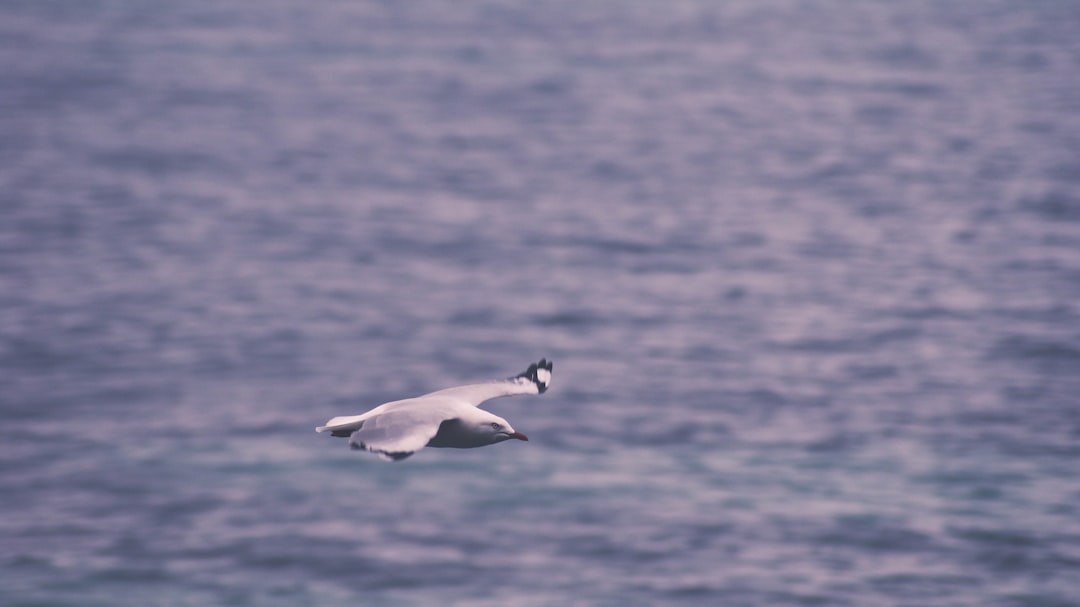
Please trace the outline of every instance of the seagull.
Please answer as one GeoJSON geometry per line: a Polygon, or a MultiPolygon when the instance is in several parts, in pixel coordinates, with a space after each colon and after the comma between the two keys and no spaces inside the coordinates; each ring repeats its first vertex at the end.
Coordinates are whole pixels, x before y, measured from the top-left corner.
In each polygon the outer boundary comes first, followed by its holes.
{"type": "Polygon", "coordinates": [[[518,375],[507,379],[447,388],[417,397],[384,403],[360,415],[333,417],[325,425],[314,428],[318,432],[329,432],[336,437],[348,437],[351,449],[368,451],[388,461],[401,461],[425,446],[445,448],[476,448],[513,439],[528,441],[526,434],[515,431],[505,419],[479,408],[482,403],[498,397],[523,394],[542,394],[549,388],[554,363],[543,358],[518,375]]]}

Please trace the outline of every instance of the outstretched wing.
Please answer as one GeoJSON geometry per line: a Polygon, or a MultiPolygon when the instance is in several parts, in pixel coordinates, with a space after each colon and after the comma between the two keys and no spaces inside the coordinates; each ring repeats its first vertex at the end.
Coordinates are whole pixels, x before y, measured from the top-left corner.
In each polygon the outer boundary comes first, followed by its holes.
{"type": "Polygon", "coordinates": [[[392,410],[363,419],[360,427],[350,434],[349,444],[351,448],[372,452],[385,459],[396,461],[406,458],[425,446],[438,432],[440,425],[447,419],[439,408],[431,409],[412,407],[392,410]]]}
{"type": "Polygon", "coordinates": [[[531,364],[527,370],[516,376],[508,379],[448,388],[427,394],[420,398],[436,396],[447,397],[466,402],[474,406],[478,406],[484,402],[497,397],[524,394],[540,394],[546,391],[551,383],[553,363],[542,358],[539,362],[531,364]]]}

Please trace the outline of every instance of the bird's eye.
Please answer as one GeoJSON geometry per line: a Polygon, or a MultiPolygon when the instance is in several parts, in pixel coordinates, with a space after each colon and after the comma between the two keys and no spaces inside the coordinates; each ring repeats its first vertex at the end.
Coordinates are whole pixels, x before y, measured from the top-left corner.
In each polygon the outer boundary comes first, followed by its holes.
{"type": "Polygon", "coordinates": [[[501,429],[501,425],[499,423],[493,422],[489,425],[494,429],[497,430],[501,429]]]}

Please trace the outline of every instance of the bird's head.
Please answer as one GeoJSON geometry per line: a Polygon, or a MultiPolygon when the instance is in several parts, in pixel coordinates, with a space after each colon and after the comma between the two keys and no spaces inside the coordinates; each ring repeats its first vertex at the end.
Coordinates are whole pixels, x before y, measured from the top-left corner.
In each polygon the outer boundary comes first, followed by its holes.
{"type": "Polygon", "coordinates": [[[479,431],[490,436],[493,443],[501,442],[510,439],[516,439],[524,441],[529,441],[528,437],[523,433],[515,431],[507,421],[497,416],[491,415],[490,417],[480,422],[479,431]]]}

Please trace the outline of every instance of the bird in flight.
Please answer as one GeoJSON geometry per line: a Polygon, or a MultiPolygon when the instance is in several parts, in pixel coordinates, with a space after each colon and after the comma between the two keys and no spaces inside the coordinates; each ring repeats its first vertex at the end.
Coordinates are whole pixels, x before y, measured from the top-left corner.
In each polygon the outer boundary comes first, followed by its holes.
{"type": "Polygon", "coordinates": [[[371,452],[388,461],[398,461],[406,458],[425,446],[447,448],[475,448],[514,439],[528,441],[528,436],[514,430],[505,419],[479,408],[482,403],[497,397],[524,394],[543,394],[551,383],[553,363],[543,358],[518,375],[507,379],[447,388],[417,397],[384,403],[360,415],[333,417],[325,425],[316,427],[316,432],[327,432],[336,437],[348,437],[350,448],[371,452]]]}

